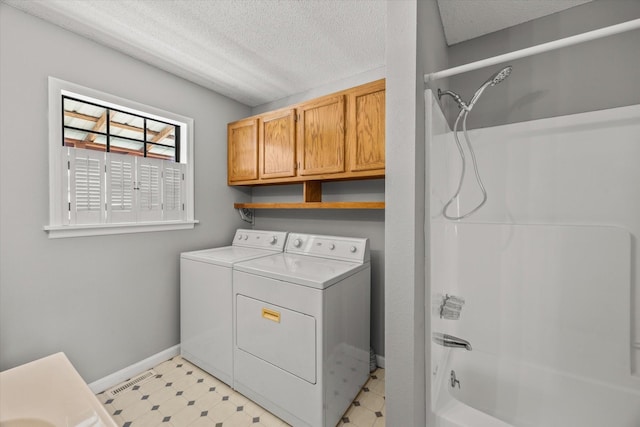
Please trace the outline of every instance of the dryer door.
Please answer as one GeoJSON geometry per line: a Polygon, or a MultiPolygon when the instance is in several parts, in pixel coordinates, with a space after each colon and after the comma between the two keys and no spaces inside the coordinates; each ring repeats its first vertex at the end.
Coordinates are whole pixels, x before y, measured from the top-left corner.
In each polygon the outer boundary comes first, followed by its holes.
{"type": "Polygon", "coordinates": [[[237,344],[238,348],[278,367],[312,384],[316,384],[316,321],[314,317],[242,295],[236,295],[237,344]]]}

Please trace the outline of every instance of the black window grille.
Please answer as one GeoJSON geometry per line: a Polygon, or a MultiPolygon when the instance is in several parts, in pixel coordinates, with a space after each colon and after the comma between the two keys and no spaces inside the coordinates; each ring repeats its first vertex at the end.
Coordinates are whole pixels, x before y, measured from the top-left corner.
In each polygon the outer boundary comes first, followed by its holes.
{"type": "Polygon", "coordinates": [[[157,118],[147,117],[143,115],[64,95],[62,95],[62,145],[64,146],[125,154],[180,162],[180,126],[157,118]]]}

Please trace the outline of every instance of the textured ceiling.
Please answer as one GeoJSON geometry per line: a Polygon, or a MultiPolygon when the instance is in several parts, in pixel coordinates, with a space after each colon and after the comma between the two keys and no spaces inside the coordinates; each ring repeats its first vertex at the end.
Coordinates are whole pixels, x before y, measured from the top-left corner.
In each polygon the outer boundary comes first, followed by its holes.
{"type": "MultiPolygon", "coordinates": [[[[253,107],[385,66],[386,9],[388,0],[0,0],[8,4],[106,45],[253,107]]],[[[438,0],[447,41],[451,44],[504,28],[583,3],[590,0],[438,0]]]]}
{"type": "Polygon", "coordinates": [[[454,44],[551,14],[588,2],[593,0],[437,0],[443,25],[446,39],[448,45],[454,44]]]}
{"type": "Polygon", "coordinates": [[[310,1],[272,0],[267,1],[235,0],[186,1],[181,0],[7,0],[6,3],[181,76],[251,106],[275,100],[354,75],[385,66],[385,40],[386,2],[382,0],[332,0],[310,1]]]}

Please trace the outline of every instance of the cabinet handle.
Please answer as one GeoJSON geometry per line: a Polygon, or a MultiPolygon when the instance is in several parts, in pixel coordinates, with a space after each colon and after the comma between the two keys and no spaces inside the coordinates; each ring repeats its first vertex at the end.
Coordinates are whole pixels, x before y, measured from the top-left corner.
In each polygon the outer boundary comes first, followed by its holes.
{"type": "Polygon", "coordinates": [[[280,323],[280,312],[273,310],[265,308],[262,308],[262,317],[268,320],[270,320],[277,323],[280,323]]]}

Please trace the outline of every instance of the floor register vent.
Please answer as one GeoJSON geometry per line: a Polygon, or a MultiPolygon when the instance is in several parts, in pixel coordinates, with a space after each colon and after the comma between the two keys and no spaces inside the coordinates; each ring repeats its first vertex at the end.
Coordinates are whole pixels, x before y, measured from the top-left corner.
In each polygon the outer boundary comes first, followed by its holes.
{"type": "Polygon", "coordinates": [[[141,384],[154,377],[158,374],[152,369],[130,379],[124,383],[114,387],[106,391],[109,396],[114,397],[120,393],[136,385],[141,384]]]}

